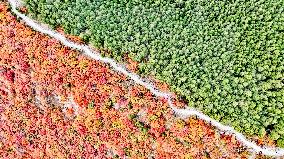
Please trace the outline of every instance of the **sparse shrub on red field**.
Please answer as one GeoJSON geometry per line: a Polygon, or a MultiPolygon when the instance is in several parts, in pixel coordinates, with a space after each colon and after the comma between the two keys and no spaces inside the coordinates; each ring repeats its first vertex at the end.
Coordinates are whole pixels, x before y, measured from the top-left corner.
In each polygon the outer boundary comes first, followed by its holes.
{"type": "MultiPolygon", "coordinates": [[[[186,121],[176,118],[167,104],[166,100],[155,97],[147,90],[141,86],[135,85],[124,76],[115,72],[106,65],[83,56],[79,52],[68,49],[57,41],[32,30],[21,23],[8,11],[5,3],[0,3],[0,45],[0,94],[0,158],[88,158],[123,158],[127,156],[131,158],[187,158],[246,158],[248,153],[234,137],[219,134],[216,130],[201,120],[190,118],[186,121]]],[[[131,69],[135,70],[135,63],[131,69]]],[[[165,88],[167,86],[160,84],[165,88]]]]}

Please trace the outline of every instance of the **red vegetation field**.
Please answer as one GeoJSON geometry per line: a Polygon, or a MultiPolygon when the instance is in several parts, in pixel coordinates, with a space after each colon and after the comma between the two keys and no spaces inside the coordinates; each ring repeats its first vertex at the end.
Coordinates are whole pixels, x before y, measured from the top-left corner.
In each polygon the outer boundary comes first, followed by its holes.
{"type": "MultiPolygon", "coordinates": [[[[56,40],[34,31],[27,27],[16,19],[9,11],[6,3],[0,3],[0,116],[0,158],[103,158],[123,158],[127,156],[131,158],[234,158],[247,158],[249,154],[234,137],[223,135],[212,127],[200,120],[192,118],[185,121],[174,116],[165,99],[157,98],[144,88],[135,84],[126,77],[111,70],[109,66],[85,57],[78,52],[65,47],[56,40]]],[[[130,66],[134,70],[135,66],[130,66]]]]}

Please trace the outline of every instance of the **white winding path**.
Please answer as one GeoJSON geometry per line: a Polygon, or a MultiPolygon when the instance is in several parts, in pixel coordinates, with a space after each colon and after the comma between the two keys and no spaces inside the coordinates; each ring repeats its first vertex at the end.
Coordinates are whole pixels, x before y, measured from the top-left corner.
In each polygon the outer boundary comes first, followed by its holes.
{"type": "Polygon", "coordinates": [[[142,85],[151,91],[156,96],[165,98],[168,100],[169,106],[173,109],[176,114],[183,118],[186,118],[190,116],[196,116],[201,119],[211,124],[216,127],[220,130],[228,133],[233,135],[249,149],[253,154],[257,153],[261,153],[264,155],[276,157],[284,157],[284,149],[280,148],[262,147],[259,146],[253,142],[248,140],[245,136],[238,132],[233,129],[232,127],[226,126],[220,123],[206,115],[192,108],[184,109],[179,109],[174,106],[172,102],[172,97],[170,93],[166,93],[161,91],[157,89],[151,84],[146,82],[136,74],[128,71],[122,66],[118,64],[112,59],[103,57],[97,52],[92,51],[89,47],[84,45],[80,45],[70,41],[60,34],[56,32],[49,29],[43,27],[25,15],[20,13],[17,9],[20,3],[16,0],[8,0],[12,8],[12,12],[22,19],[26,24],[35,30],[48,35],[58,40],[68,47],[76,49],[84,53],[94,59],[102,62],[107,63],[117,71],[122,73],[129,77],[138,84],[142,85]]]}

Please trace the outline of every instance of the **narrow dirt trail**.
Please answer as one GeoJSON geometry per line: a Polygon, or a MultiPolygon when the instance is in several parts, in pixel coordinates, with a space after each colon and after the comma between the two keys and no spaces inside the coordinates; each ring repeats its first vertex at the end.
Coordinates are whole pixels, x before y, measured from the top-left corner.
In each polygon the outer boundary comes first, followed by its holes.
{"type": "Polygon", "coordinates": [[[0,156],[4,158],[39,158],[44,156],[49,157],[74,158],[79,156],[86,158],[93,156],[104,158],[112,158],[116,157],[125,158],[215,158],[247,158],[248,153],[235,138],[229,135],[219,135],[218,131],[201,120],[190,118],[185,121],[174,116],[173,112],[169,107],[166,99],[157,97],[145,88],[134,83],[125,76],[110,69],[110,66],[90,59],[82,55],[78,52],[62,45],[58,40],[50,38],[40,33],[33,31],[17,20],[10,12],[5,3],[0,3],[0,21],[1,25],[0,40],[0,68],[1,72],[0,87],[1,92],[0,105],[0,129],[0,156]]]}

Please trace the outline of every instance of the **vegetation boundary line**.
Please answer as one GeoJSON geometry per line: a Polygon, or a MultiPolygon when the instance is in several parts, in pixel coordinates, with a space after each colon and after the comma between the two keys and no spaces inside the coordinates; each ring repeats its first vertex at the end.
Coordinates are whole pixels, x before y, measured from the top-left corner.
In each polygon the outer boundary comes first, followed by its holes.
{"type": "Polygon", "coordinates": [[[76,49],[84,53],[94,59],[102,62],[107,63],[117,71],[122,73],[127,76],[129,76],[132,80],[150,90],[155,96],[160,97],[166,98],[170,107],[171,107],[176,114],[182,118],[186,118],[190,116],[196,116],[201,119],[211,124],[215,127],[222,131],[226,132],[235,136],[237,140],[244,144],[252,153],[261,153],[268,156],[279,157],[284,156],[284,149],[281,148],[263,147],[258,146],[257,144],[253,142],[248,140],[244,135],[238,132],[231,127],[230,126],[226,126],[204,114],[193,108],[181,109],[176,108],[172,102],[172,96],[170,93],[166,93],[161,91],[156,88],[151,84],[145,81],[136,74],[131,72],[127,70],[122,66],[118,64],[112,59],[106,57],[102,57],[98,52],[93,52],[88,46],[77,44],[68,40],[68,39],[59,33],[43,27],[25,15],[21,13],[16,9],[19,3],[17,0],[8,0],[8,1],[12,8],[12,12],[22,19],[27,25],[35,30],[48,35],[58,40],[65,45],[71,48],[76,49]]]}

